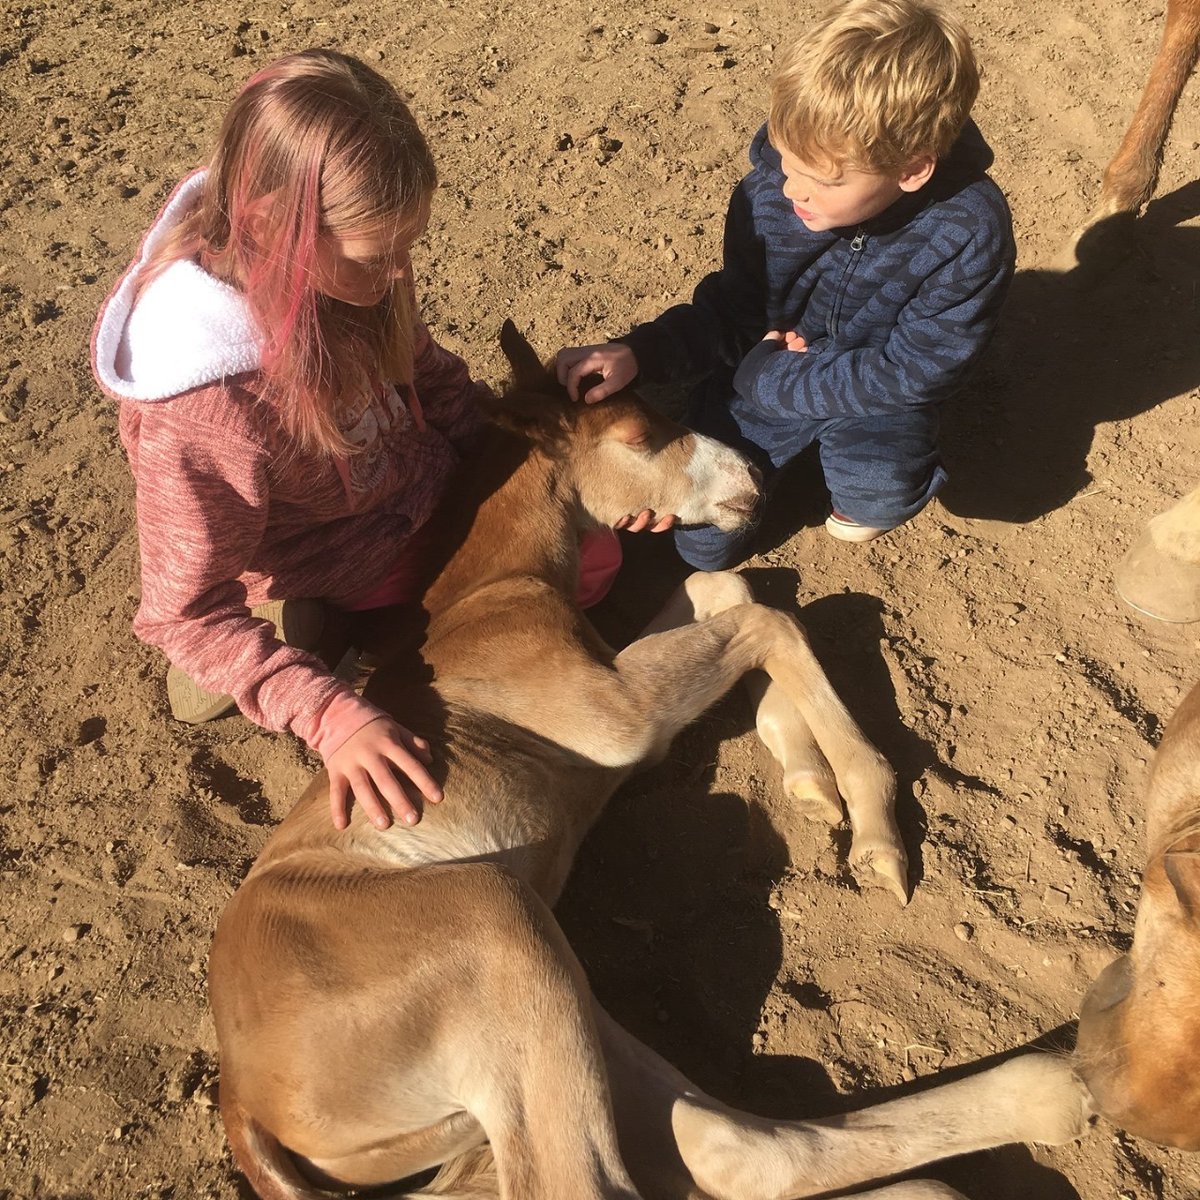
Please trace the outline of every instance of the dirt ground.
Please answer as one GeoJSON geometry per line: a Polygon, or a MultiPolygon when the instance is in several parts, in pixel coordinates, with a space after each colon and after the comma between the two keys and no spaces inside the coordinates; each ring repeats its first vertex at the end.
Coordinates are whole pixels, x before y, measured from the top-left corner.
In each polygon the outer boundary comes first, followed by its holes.
{"type": "MultiPolygon", "coordinates": [[[[177,5],[135,0],[4,2],[0,39],[0,560],[3,564],[0,844],[0,1199],[249,1197],[229,1158],[213,1102],[217,1051],[203,984],[208,941],[226,898],[315,765],[301,746],[235,718],[192,729],[166,716],[163,663],[129,634],[138,584],[132,489],[110,405],[91,382],[86,351],[94,313],[171,184],[205,157],[228,97],[259,62],[306,45],[333,45],[371,60],[407,91],[438,157],[443,182],[417,268],[428,323],[489,382],[502,378],[496,330],[510,314],[542,350],[617,333],[683,296],[718,259],[724,207],[762,114],[773,49],[816,11],[810,3],[695,4],[416,0],[406,5],[319,2],[177,5]]],[[[1052,269],[1057,249],[1086,211],[1154,54],[1164,5],[1130,0],[957,0],[987,70],[977,114],[1014,212],[1021,260],[1002,331],[979,376],[947,413],[948,491],[909,527],[865,548],[832,543],[820,528],[821,495],[802,471],[748,572],[763,598],[802,610],[818,652],[847,702],[895,766],[917,887],[909,908],[855,888],[842,867],[846,843],[790,814],[739,696],[684,735],[670,761],[623,789],[587,845],[560,912],[603,1000],[623,1021],[718,1095],[767,1114],[828,1112],[1047,1036],[1064,1046],[1088,980],[1129,941],[1138,891],[1146,766],[1166,718],[1194,679],[1200,626],[1145,625],[1114,599],[1111,569],[1146,518],[1200,479],[1198,306],[1200,85],[1183,98],[1159,191],[1127,256],[1085,287],[1052,269]]],[[[1182,1200],[1200,1193],[1200,1164],[1100,1125],[1085,1141],[1056,1151],[1015,1147],[946,1164],[934,1172],[978,1200],[1182,1200]]],[[[667,543],[629,538],[630,570],[597,620],[615,641],[628,637],[674,578],[667,543]]]]}

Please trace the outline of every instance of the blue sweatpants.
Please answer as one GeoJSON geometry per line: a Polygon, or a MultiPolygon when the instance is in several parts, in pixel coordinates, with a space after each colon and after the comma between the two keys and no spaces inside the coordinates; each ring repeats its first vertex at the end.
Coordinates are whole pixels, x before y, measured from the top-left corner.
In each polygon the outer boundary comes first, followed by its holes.
{"type": "MultiPolygon", "coordinates": [[[[736,448],[763,470],[768,501],[781,469],[814,442],[818,443],[820,463],[835,511],[865,526],[887,529],[903,524],[923,508],[948,480],[936,447],[941,419],[936,408],[917,408],[878,416],[817,419],[765,412],[751,407],[737,394],[709,378],[692,395],[684,424],[736,448]]],[[[675,544],[683,560],[699,570],[721,570],[743,560],[758,526],[729,533],[710,526],[676,529],[675,544]]]]}

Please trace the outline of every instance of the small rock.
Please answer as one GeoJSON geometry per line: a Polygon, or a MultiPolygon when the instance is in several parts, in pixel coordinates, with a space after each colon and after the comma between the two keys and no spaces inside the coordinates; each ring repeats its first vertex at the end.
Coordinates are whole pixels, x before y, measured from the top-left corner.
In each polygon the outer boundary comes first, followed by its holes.
{"type": "Polygon", "coordinates": [[[658,45],[664,43],[667,39],[667,34],[663,31],[654,27],[648,26],[643,26],[638,32],[639,38],[645,43],[651,45],[658,45]]]}
{"type": "Polygon", "coordinates": [[[1047,907],[1062,907],[1067,905],[1070,899],[1070,895],[1068,891],[1052,886],[1046,888],[1043,894],[1043,904],[1047,907]]]}
{"type": "Polygon", "coordinates": [[[711,22],[703,22],[702,27],[703,31],[708,34],[714,34],[718,33],[720,28],[718,25],[711,22]]]}
{"type": "Polygon", "coordinates": [[[81,923],[71,926],[62,931],[61,937],[63,941],[70,943],[76,942],[81,938],[90,930],[91,926],[86,923],[81,923]]]}
{"type": "Polygon", "coordinates": [[[974,938],[974,929],[971,924],[964,922],[959,922],[953,928],[954,934],[960,941],[969,942],[974,938]]]}

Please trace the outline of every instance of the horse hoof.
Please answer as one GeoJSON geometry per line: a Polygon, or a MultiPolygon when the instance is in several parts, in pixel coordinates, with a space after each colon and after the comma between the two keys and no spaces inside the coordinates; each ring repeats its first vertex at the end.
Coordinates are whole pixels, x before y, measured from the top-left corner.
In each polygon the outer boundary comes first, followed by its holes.
{"type": "Polygon", "coordinates": [[[800,814],[810,821],[835,826],[841,823],[843,815],[841,799],[832,781],[812,772],[797,772],[784,778],[784,790],[795,803],[800,814]]]}
{"type": "Polygon", "coordinates": [[[856,879],[862,886],[883,888],[891,893],[903,907],[909,902],[908,881],[908,861],[903,849],[889,846],[863,848],[855,847],[851,860],[851,867],[856,879]]]}

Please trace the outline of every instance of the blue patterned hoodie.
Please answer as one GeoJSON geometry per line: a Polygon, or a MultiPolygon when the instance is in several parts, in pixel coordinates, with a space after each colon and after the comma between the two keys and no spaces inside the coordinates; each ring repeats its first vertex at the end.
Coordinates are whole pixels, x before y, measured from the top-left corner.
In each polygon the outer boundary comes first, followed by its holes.
{"type": "Polygon", "coordinates": [[[974,124],[969,122],[928,182],[860,227],[810,233],[783,194],[784,179],[778,151],[768,142],[764,125],[749,148],[753,168],[734,191],[726,219],[723,268],[701,280],[690,304],[680,304],[620,339],[634,350],[643,379],[660,382],[711,373],[710,389],[723,388],[733,405],[802,419],[885,415],[899,409],[937,404],[954,391],[990,341],[1014,268],[1015,252],[1010,213],[1002,193],[986,173],[994,156],[974,124]],[[767,330],[793,330],[807,339],[807,353],[789,353],[762,339],[767,330]]]}

